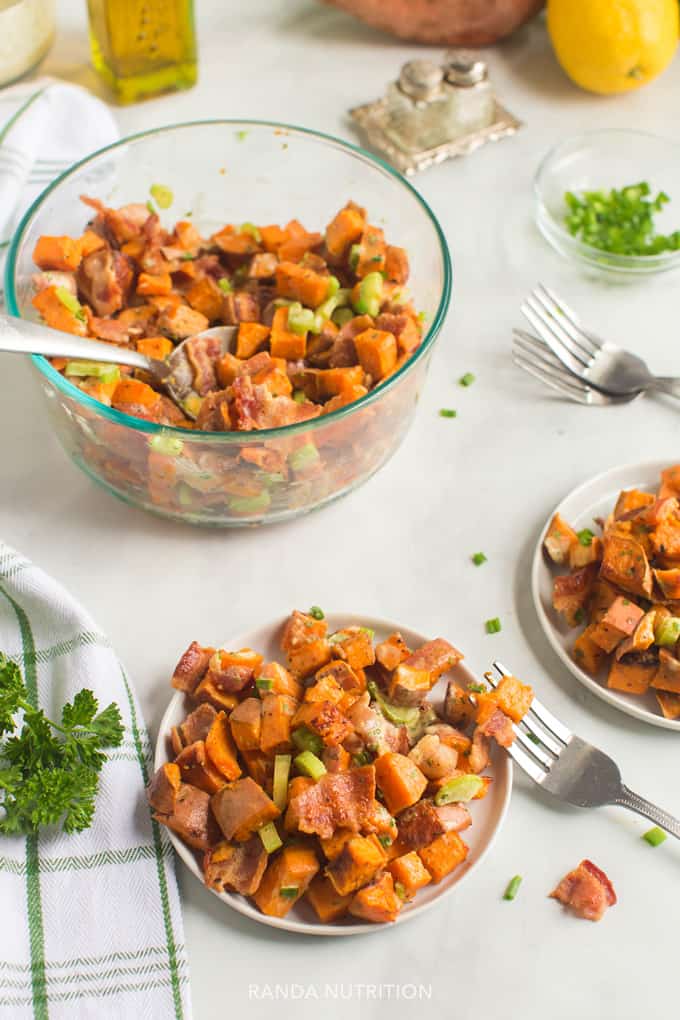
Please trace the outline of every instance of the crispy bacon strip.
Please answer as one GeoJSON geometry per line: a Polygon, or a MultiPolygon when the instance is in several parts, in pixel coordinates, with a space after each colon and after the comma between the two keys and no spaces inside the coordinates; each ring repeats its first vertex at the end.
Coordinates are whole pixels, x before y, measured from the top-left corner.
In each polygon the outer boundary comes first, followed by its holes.
{"type": "Polygon", "coordinates": [[[549,895],[569,908],[579,917],[593,921],[599,921],[609,907],[616,904],[617,898],[613,885],[606,874],[589,860],[585,859],[564,877],[549,895]]]}
{"type": "Polygon", "coordinates": [[[371,765],[342,772],[324,774],[319,781],[291,799],[289,806],[290,818],[301,832],[318,834],[321,838],[330,838],[336,829],[343,828],[358,832],[372,815],[375,792],[375,768],[371,765]]]}

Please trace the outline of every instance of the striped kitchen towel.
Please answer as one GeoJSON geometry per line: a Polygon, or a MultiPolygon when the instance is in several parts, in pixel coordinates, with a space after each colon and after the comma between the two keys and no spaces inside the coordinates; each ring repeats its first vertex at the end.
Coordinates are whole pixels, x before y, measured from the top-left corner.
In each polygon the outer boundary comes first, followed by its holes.
{"type": "Polygon", "coordinates": [[[51,718],[59,717],[61,706],[83,687],[91,688],[102,707],[116,700],[125,724],[124,744],[110,752],[102,773],[92,828],[72,835],[51,831],[33,838],[0,836],[0,1017],[9,1020],[94,1020],[115,1016],[116,1020],[188,1020],[191,1015],[187,962],[172,850],[167,838],[150,816],[143,791],[152,761],[149,738],[130,681],[104,634],[61,586],[11,548],[0,542],[0,649],[21,666],[29,696],[51,718]]]}

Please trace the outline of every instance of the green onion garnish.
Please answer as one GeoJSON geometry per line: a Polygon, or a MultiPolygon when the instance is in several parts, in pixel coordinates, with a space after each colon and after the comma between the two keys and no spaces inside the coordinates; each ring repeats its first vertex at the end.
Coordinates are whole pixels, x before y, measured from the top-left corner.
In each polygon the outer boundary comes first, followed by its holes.
{"type": "Polygon", "coordinates": [[[643,834],[642,838],[652,846],[656,847],[662,844],[666,840],[667,836],[663,830],[657,826],[655,826],[643,834]]]}
{"type": "Polygon", "coordinates": [[[313,605],[309,610],[309,615],[315,619],[319,621],[323,620],[325,617],[323,610],[319,606],[313,605]]]}
{"type": "Polygon", "coordinates": [[[439,415],[444,418],[455,418],[457,415],[457,411],[453,409],[443,408],[439,410],[439,415]]]}
{"type": "Polygon", "coordinates": [[[246,130],[239,130],[235,132],[236,141],[243,142],[247,137],[249,132],[246,130]]]}
{"type": "Polygon", "coordinates": [[[227,294],[233,292],[233,287],[230,280],[225,277],[221,277],[217,282],[218,286],[223,293],[227,294]]]}
{"type": "Polygon", "coordinates": [[[577,532],[577,537],[580,544],[585,547],[589,547],[592,543],[594,537],[594,533],[588,528],[585,528],[577,532]]]}
{"type": "Polygon", "coordinates": [[[487,620],[485,623],[485,629],[488,634],[492,634],[497,633],[501,631],[501,620],[497,617],[487,620]]]}
{"type": "Polygon", "coordinates": [[[475,379],[475,375],[467,371],[459,380],[459,384],[464,387],[469,387],[474,383],[475,379]]]}
{"type": "Polygon", "coordinates": [[[486,562],[487,562],[487,557],[483,552],[479,552],[472,555],[472,561],[474,565],[479,566],[486,562]]]}
{"type": "Polygon", "coordinates": [[[276,806],[283,812],[286,807],[288,795],[288,781],[292,759],[291,755],[276,755],[274,761],[273,781],[272,792],[272,798],[276,806]]]}
{"type": "Polygon", "coordinates": [[[468,683],[468,691],[476,693],[487,693],[488,688],[484,684],[480,683],[468,683]]]}
{"type": "Polygon", "coordinates": [[[269,822],[264,825],[257,831],[266,852],[270,854],[282,846],[282,841],[276,828],[273,822],[269,822]]]}
{"type": "Polygon", "coordinates": [[[507,886],[502,899],[510,901],[515,899],[522,881],[522,877],[516,874],[510,881],[507,886]]]}
{"type": "Polygon", "coordinates": [[[654,217],[670,200],[667,194],[660,192],[652,199],[650,185],[644,181],[621,189],[584,191],[581,195],[566,191],[564,196],[567,210],[564,221],[569,233],[584,243],[606,252],[621,255],[656,255],[662,252],[680,250],[680,230],[667,235],[655,234],[654,217]]]}
{"type": "Polygon", "coordinates": [[[383,848],[387,848],[392,845],[393,840],[389,835],[385,834],[381,834],[378,836],[378,840],[383,847],[383,848]]]}
{"type": "Polygon", "coordinates": [[[255,684],[259,692],[266,691],[271,691],[273,688],[273,679],[268,677],[260,676],[255,679],[255,684]]]}
{"type": "Polygon", "coordinates": [[[404,885],[398,881],[394,883],[394,890],[396,895],[404,902],[407,898],[407,894],[404,885]]]}
{"type": "Polygon", "coordinates": [[[280,888],[279,892],[280,896],[286,899],[293,899],[297,898],[299,891],[299,887],[295,886],[286,886],[280,888]]]}
{"type": "Polygon", "coordinates": [[[306,726],[302,725],[292,731],[291,736],[292,741],[298,750],[303,752],[307,751],[317,756],[321,754],[323,750],[323,742],[320,737],[306,726]]]}
{"type": "Polygon", "coordinates": [[[174,196],[172,190],[166,186],[158,184],[155,184],[150,187],[149,191],[152,197],[161,209],[166,209],[170,207],[174,200],[174,196]]]}
{"type": "Polygon", "coordinates": [[[253,238],[257,243],[261,242],[261,234],[259,230],[256,225],[250,222],[246,222],[242,224],[241,223],[240,232],[248,234],[253,237],[253,238]]]}
{"type": "Polygon", "coordinates": [[[301,404],[306,401],[306,395],[304,391],[299,389],[293,391],[292,398],[296,403],[301,404]]]}

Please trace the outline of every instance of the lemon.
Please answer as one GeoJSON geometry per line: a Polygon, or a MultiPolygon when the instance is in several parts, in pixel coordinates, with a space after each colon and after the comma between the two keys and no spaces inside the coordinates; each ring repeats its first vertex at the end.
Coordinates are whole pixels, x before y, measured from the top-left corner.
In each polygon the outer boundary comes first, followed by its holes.
{"type": "Polygon", "coordinates": [[[668,66],[675,52],[680,31],[679,0],[548,0],[547,11],[548,29],[559,63],[572,80],[584,89],[601,94],[619,93],[635,89],[652,80],[668,66]]]}

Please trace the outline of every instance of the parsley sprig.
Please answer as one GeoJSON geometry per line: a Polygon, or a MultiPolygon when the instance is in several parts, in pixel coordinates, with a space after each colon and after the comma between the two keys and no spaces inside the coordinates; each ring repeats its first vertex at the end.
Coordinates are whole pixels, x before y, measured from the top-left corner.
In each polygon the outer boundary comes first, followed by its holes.
{"type": "Polygon", "coordinates": [[[78,832],[89,827],[93,817],[100,772],[106,759],[103,748],[119,746],[123,738],[123,728],[119,708],[114,702],[98,713],[98,703],[92,692],[86,689],[79,691],[71,702],[63,705],[60,722],[56,723],[47,718],[43,711],[32,707],[19,667],[0,652],[0,834],[33,834],[42,826],[60,824],[66,833],[78,832]],[[19,724],[16,717],[21,713],[19,724]]]}

